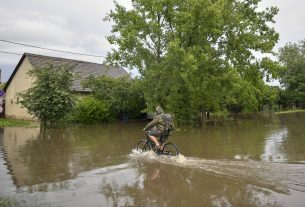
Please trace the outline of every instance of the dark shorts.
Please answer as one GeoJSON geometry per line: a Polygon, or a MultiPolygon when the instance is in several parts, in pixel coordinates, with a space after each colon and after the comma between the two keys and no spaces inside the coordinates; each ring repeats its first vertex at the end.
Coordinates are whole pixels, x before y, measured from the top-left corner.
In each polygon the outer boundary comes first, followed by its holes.
{"type": "Polygon", "coordinates": [[[156,128],[155,127],[147,131],[148,135],[152,136],[159,137],[161,136],[161,132],[156,128]]]}

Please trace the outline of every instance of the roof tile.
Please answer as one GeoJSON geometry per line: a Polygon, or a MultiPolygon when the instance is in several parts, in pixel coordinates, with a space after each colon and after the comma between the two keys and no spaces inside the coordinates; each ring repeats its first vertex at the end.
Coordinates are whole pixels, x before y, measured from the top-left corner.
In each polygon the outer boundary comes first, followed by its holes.
{"type": "Polygon", "coordinates": [[[63,58],[54,57],[25,53],[25,55],[33,66],[39,68],[46,66],[48,64],[57,65],[55,66],[62,65],[70,65],[72,66],[72,70],[79,75],[79,79],[74,81],[72,88],[74,91],[83,92],[88,92],[91,90],[87,89],[83,89],[81,85],[81,81],[91,76],[97,77],[100,76],[104,75],[115,78],[126,76],[130,77],[130,75],[121,67],[108,66],[101,64],[82,61],[63,58]]]}

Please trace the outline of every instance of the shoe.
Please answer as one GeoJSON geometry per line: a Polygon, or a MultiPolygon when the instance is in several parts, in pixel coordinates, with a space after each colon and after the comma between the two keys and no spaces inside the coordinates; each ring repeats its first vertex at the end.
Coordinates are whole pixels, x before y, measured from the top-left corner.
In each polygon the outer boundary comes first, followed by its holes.
{"type": "Polygon", "coordinates": [[[158,155],[163,155],[163,151],[159,149],[154,152],[158,155]]]}
{"type": "Polygon", "coordinates": [[[160,146],[155,146],[154,149],[156,151],[160,151],[161,146],[159,145],[160,146]]]}

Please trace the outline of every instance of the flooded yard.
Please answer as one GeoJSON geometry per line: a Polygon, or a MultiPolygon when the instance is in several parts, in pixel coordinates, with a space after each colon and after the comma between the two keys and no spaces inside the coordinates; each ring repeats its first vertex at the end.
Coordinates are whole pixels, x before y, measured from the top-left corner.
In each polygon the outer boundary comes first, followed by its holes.
{"type": "Polygon", "coordinates": [[[305,113],[294,113],[292,114],[272,115],[272,117],[241,118],[203,127],[193,127],[183,128],[173,133],[169,140],[179,147],[181,155],[178,157],[158,156],[151,152],[143,152],[135,150],[137,142],[145,137],[141,129],[145,126],[145,122],[122,123],[109,125],[79,126],[61,129],[53,129],[47,130],[44,136],[40,136],[39,128],[7,127],[0,129],[0,197],[11,197],[29,206],[129,206],[162,206],[166,207],[191,206],[304,206],[305,200],[305,113]]]}

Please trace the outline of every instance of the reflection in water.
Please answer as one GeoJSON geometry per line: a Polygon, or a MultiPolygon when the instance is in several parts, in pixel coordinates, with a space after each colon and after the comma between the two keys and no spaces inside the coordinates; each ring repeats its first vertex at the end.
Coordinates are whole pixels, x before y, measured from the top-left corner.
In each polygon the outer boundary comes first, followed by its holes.
{"type": "Polygon", "coordinates": [[[164,156],[156,156],[152,153],[131,152],[144,133],[140,131],[146,123],[129,123],[109,125],[46,130],[45,136],[41,136],[37,128],[15,128],[7,127],[0,130],[0,196],[11,194],[19,199],[32,200],[50,206],[145,206],[286,206],[302,206],[305,202],[305,164],[296,164],[305,160],[305,131],[303,125],[305,120],[304,116],[295,115],[286,117],[273,117],[273,119],[244,119],[202,128],[188,128],[175,132],[169,139],[178,145],[185,157],[181,156],[177,158],[164,156]],[[240,160],[233,159],[239,156],[240,160]]]}
{"type": "Polygon", "coordinates": [[[101,193],[105,195],[110,206],[257,206],[276,205],[276,199],[272,199],[273,197],[272,192],[249,184],[247,185],[241,182],[236,182],[206,174],[201,174],[195,169],[177,168],[173,166],[164,165],[159,163],[154,163],[148,164],[145,162],[138,160],[138,166],[137,171],[131,171],[138,176],[129,174],[129,183],[123,182],[117,177],[104,179],[101,185],[101,193]]]}
{"type": "Polygon", "coordinates": [[[13,189],[14,187],[13,182],[11,178],[11,174],[8,169],[7,163],[5,159],[6,153],[4,153],[3,133],[3,128],[0,128],[0,198],[2,194],[3,195],[7,195],[9,191],[13,189]]]}
{"type": "Polygon", "coordinates": [[[32,182],[32,177],[28,175],[31,169],[28,165],[28,160],[20,153],[20,149],[28,144],[32,140],[36,139],[39,132],[39,128],[26,128],[12,127],[8,127],[3,129],[2,140],[2,145],[4,153],[3,152],[4,157],[7,162],[10,173],[13,177],[14,184],[18,186],[26,185],[32,182]]]}
{"type": "MultiPolygon", "coordinates": [[[[3,137],[2,137],[4,156],[11,174],[13,175],[13,179],[16,186],[32,186],[33,184],[54,182],[69,179],[74,177],[81,172],[106,165],[114,164],[119,162],[111,155],[120,155],[122,149],[128,151],[132,143],[124,145],[124,141],[118,142],[121,137],[130,139],[129,134],[121,133],[115,128],[109,127],[107,131],[102,128],[74,128],[73,130],[61,129],[53,129],[47,130],[42,136],[39,132],[39,128],[4,128],[3,137]],[[114,130],[117,135],[109,139],[114,130]]],[[[29,191],[49,191],[41,185],[39,189],[33,189],[29,188],[29,191]]]]}
{"type": "Polygon", "coordinates": [[[261,155],[261,159],[264,161],[275,162],[284,162],[288,161],[286,154],[286,153],[284,150],[284,142],[286,142],[287,138],[287,128],[284,128],[280,130],[270,135],[271,136],[267,138],[265,142],[264,154],[261,155]]]}

